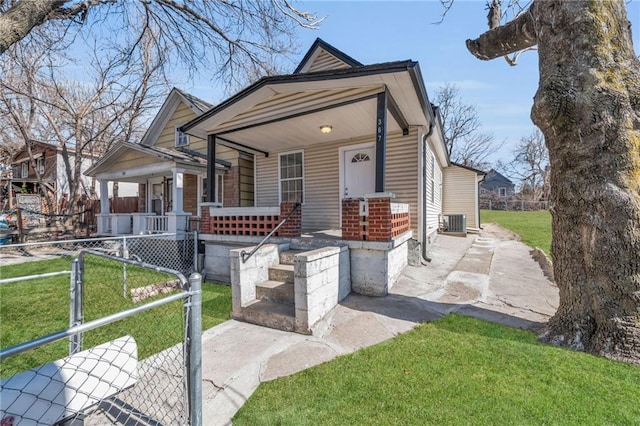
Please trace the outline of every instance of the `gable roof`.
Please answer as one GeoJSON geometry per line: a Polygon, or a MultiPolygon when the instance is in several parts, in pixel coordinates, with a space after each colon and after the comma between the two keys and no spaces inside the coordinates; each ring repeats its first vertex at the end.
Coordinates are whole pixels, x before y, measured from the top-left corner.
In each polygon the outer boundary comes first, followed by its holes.
{"type": "Polygon", "coordinates": [[[506,183],[510,185],[514,185],[512,181],[494,169],[491,169],[487,174],[484,183],[488,184],[492,182],[493,181],[498,181],[506,183]]]}
{"type": "Polygon", "coordinates": [[[149,127],[140,141],[140,144],[149,146],[153,145],[166,125],[173,115],[178,106],[182,103],[186,104],[198,117],[213,106],[213,105],[205,101],[174,87],[170,92],[149,127]]]}
{"type": "MultiPolygon", "coordinates": [[[[206,167],[207,161],[206,155],[185,148],[177,149],[145,145],[134,143],[124,142],[111,149],[97,162],[83,173],[88,176],[95,176],[105,172],[112,172],[111,166],[123,155],[129,150],[139,152],[145,155],[163,160],[170,161],[183,165],[199,168],[206,167]]],[[[224,168],[229,168],[232,164],[223,160],[217,159],[216,164],[224,168]]]]}
{"type": "Polygon", "coordinates": [[[334,69],[342,69],[363,66],[363,64],[343,52],[321,39],[317,38],[305,55],[295,70],[293,74],[304,73],[334,69]]]}

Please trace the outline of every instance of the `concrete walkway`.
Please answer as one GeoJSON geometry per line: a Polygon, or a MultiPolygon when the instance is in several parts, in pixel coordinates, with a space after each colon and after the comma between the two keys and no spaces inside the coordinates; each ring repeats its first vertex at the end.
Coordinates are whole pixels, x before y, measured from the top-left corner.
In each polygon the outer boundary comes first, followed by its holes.
{"type": "Polygon", "coordinates": [[[212,425],[230,424],[232,417],[255,390],[261,382],[292,374],[334,358],[389,339],[413,328],[419,323],[433,320],[452,312],[484,319],[512,326],[536,330],[555,312],[558,304],[558,292],[529,254],[530,249],[505,230],[494,225],[486,225],[482,233],[464,238],[439,235],[432,251],[432,261],[425,266],[407,268],[388,296],[383,298],[374,298],[351,294],[325,318],[316,336],[305,336],[266,328],[232,320],[206,331],[203,335],[203,424],[212,425]]]}

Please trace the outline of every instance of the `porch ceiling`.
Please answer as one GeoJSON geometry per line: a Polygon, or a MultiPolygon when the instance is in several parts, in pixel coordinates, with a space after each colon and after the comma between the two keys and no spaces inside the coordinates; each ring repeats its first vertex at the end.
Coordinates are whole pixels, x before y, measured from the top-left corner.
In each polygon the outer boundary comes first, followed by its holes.
{"type": "MultiPolygon", "coordinates": [[[[267,152],[275,152],[318,144],[376,134],[376,94],[386,90],[394,102],[398,112],[406,121],[408,125],[429,126],[419,91],[410,72],[406,69],[401,71],[359,75],[354,77],[307,81],[279,81],[261,86],[196,123],[188,126],[187,132],[202,137],[211,134],[221,136],[223,145],[226,140],[267,152]],[[332,132],[323,135],[319,127],[324,125],[332,125],[332,132]]],[[[401,131],[404,126],[387,110],[387,132],[401,131]]]]}
{"type": "MultiPolygon", "coordinates": [[[[243,129],[224,132],[221,136],[234,142],[250,146],[264,147],[270,150],[279,151],[362,136],[375,134],[376,104],[375,98],[368,98],[358,102],[334,108],[271,122],[243,129]],[[319,130],[322,125],[328,125],[332,127],[332,131],[326,135],[319,130]]],[[[400,125],[388,114],[387,130],[392,132],[401,130],[400,125]]]]}

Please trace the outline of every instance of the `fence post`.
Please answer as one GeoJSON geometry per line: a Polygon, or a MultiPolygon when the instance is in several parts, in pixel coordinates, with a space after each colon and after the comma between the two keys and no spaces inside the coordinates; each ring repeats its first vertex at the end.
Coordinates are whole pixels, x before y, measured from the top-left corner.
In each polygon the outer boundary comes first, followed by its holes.
{"type": "MultiPolygon", "coordinates": [[[[84,260],[82,254],[80,258],[72,259],[70,285],[70,318],[69,323],[70,327],[82,324],[83,320],[83,291],[82,274],[84,267],[84,260]]],[[[82,347],[82,336],[79,332],[69,337],[69,355],[72,355],[81,351],[82,347]]]]}
{"type": "Polygon", "coordinates": [[[194,245],[193,250],[194,255],[193,253],[194,272],[200,273],[199,272],[199,267],[198,254],[199,256],[198,249],[198,235],[197,231],[193,231],[192,233],[193,237],[193,241],[194,245]]]}
{"type": "MultiPolygon", "coordinates": [[[[123,262],[123,298],[127,299],[127,263],[123,262]]],[[[121,253],[123,258],[125,259],[129,259],[129,252],[127,246],[127,240],[125,236],[123,236],[122,253],[121,253]]]]}
{"type": "Polygon", "coordinates": [[[196,272],[190,275],[189,280],[189,284],[191,295],[185,302],[185,310],[187,317],[187,357],[188,373],[187,377],[189,412],[189,424],[192,426],[202,426],[202,402],[201,361],[202,355],[201,351],[202,327],[201,321],[202,283],[202,276],[196,272]]]}

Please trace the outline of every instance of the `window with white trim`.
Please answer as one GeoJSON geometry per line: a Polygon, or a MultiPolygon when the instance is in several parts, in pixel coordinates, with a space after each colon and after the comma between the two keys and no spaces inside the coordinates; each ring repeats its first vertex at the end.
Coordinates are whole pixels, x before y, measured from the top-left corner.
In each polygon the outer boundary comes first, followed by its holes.
{"type": "Polygon", "coordinates": [[[45,169],[45,159],[43,155],[42,157],[38,158],[37,161],[37,169],[40,174],[44,173],[45,169]]]}
{"type": "Polygon", "coordinates": [[[27,178],[29,174],[28,161],[27,163],[26,161],[21,164],[21,177],[23,178],[27,178]]]}
{"type": "Polygon", "coordinates": [[[175,146],[177,147],[188,146],[189,144],[189,135],[179,130],[181,126],[176,126],[175,129],[175,146]]]}
{"type": "MultiPolygon", "coordinates": [[[[215,174],[215,181],[216,189],[214,194],[215,198],[212,202],[219,203],[223,203],[224,195],[224,174],[215,174]]],[[[202,189],[201,202],[207,202],[207,178],[202,176],[202,189]]]]}
{"type": "Polygon", "coordinates": [[[303,159],[303,152],[299,151],[279,155],[279,193],[281,202],[298,202],[302,203],[304,200],[304,182],[303,159]]]}
{"type": "Polygon", "coordinates": [[[499,196],[502,197],[506,197],[507,193],[507,189],[505,187],[501,187],[497,190],[499,190],[499,196]]]}

